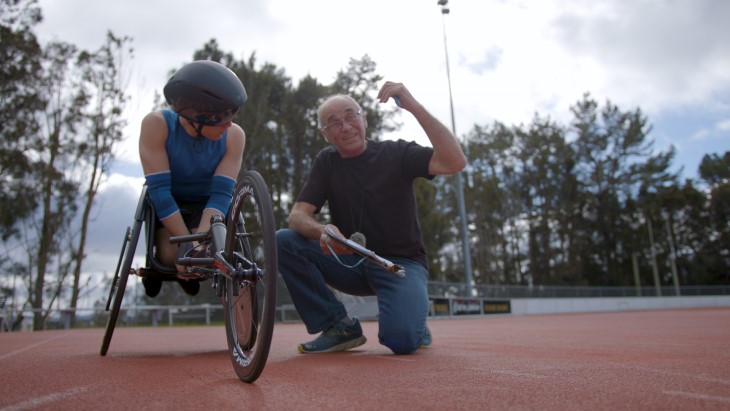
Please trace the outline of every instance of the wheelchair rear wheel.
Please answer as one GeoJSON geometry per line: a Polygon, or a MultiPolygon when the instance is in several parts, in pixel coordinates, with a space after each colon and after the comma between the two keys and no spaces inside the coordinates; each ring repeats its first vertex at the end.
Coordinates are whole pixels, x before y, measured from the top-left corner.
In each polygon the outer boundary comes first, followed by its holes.
{"type": "Polygon", "coordinates": [[[253,273],[245,278],[233,280],[226,278],[222,295],[228,347],[234,369],[237,375],[242,381],[250,383],[256,380],[263,370],[269,353],[275,319],[277,275],[278,271],[275,236],[275,225],[269,192],[261,175],[254,171],[247,171],[238,183],[233,196],[231,209],[228,216],[225,251],[227,259],[232,266],[253,273]]]}

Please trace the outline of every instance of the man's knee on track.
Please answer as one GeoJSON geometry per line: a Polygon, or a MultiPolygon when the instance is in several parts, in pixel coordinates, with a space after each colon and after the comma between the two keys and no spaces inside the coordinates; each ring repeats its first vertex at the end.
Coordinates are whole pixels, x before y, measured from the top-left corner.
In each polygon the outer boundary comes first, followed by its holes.
{"type": "Polygon", "coordinates": [[[421,342],[404,334],[402,335],[394,335],[379,339],[381,344],[390,349],[394,354],[401,355],[409,355],[415,353],[419,347],[421,342]]]}

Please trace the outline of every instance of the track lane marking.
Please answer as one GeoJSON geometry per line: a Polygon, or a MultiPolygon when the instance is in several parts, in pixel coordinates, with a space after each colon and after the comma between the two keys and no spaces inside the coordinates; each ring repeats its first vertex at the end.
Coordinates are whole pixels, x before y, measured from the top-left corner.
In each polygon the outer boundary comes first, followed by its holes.
{"type": "Polygon", "coordinates": [[[704,400],[724,402],[725,403],[730,403],[730,397],[726,397],[709,395],[700,393],[696,393],[679,391],[664,391],[661,393],[668,395],[677,396],[687,398],[704,400]]]}
{"type": "Polygon", "coordinates": [[[0,356],[0,361],[12,356],[16,355],[36,347],[64,337],[68,334],[64,334],[62,335],[56,336],[30,345],[14,351],[9,352],[0,356]]]}
{"type": "Polygon", "coordinates": [[[694,379],[706,382],[721,384],[726,385],[730,385],[730,380],[713,377],[702,374],[695,374],[688,372],[682,372],[670,370],[657,369],[655,368],[640,366],[631,366],[619,365],[621,368],[652,372],[653,373],[683,378],[687,378],[694,379]]]}
{"type": "Polygon", "coordinates": [[[36,408],[40,406],[45,405],[70,397],[82,394],[89,390],[92,386],[83,387],[78,387],[38,397],[16,404],[8,406],[9,407],[0,408],[0,411],[18,411],[36,408]]]}

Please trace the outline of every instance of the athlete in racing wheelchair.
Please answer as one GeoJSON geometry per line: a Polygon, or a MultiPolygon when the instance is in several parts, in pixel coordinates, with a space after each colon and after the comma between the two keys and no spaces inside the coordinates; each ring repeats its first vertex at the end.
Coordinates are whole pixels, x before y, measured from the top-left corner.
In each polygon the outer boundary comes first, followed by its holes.
{"type": "Polygon", "coordinates": [[[140,154],[146,181],[140,197],[132,226],[127,228],[106,308],[109,315],[100,354],[106,356],[122,306],[122,302],[129,274],[141,276],[147,295],[153,297],[158,294],[164,281],[177,281],[188,294],[197,295],[202,280],[211,280],[211,287],[221,299],[229,353],[235,372],[242,381],[254,382],[262,372],[269,352],[275,318],[277,264],[274,220],[269,192],[261,175],[254,170],[247,170],[239,176],[245,141],[244,131],[232,121],[246,98],[245,89],[235,74],[224,66],[210,61],[196,61],[185,66],[175,73],[163,90],[171,109],[150,113],[143,119],[140,140],[140,154]],[[146,233],[146,266],[132,269],[136,246],[144,225],[146,233]]]}
{"type": "Polygon", "coordinates": [[[147,195],[154,208],[157,218],[153,225],[156,229],[153,258],[164,265],[161,269],[141,274],[146,294],[150,297],[158,296],[164,279],[173,279],[179,282],[186,294],[196,295],[200,287],[198,278],[184,278],[185,267],[175,266],[175,259],[201,251],[196,243],[170,244],[170,236],[182,236],[209,230],[211,218],[215,213],[225,216],[231,200],[245,145],[245,134],[240,126],[232,122],[247,98],[244,87],[236,75],[226,67],[213,61],[195,61],[184,66],[171,77],[164,88],[164,95],[171,109],[151,112],[142,121],[139,143],[139,151],[148,191],[147,195]],[[175,276],[153,275],[160,271],[169,275],[173,266],[180,275],[175,276]]]}

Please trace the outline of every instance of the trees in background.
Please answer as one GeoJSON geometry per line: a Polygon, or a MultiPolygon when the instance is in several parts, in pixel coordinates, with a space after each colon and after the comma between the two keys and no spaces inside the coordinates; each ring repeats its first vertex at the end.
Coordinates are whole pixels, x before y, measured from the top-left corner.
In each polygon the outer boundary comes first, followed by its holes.
{"type": "Polygon", "coordinates": [[[36,39],[32,29],[41,19],[40,10],[36,8],[26,8],[10,0],[0,0],[0,39],[0,107],[0,132],[2,136],[0,143],[0,171],[3,177],[0,181],[0,208],[2,212],[0,222],[0,230],[3,240],[17,234],[20,228],[16,223],[18,219],[25,218],[34,210],[38,203],[33,193],[25,188],[31,180],[26,178],[32,170],[32,160],[22,154],[28,149],[24,136],[36,134],[40,126],[35,120],[34,114],[44,108],[44,102],[38,90],[42,69],[42,50],[36,39]],[[16,209],[12,214],[4,210],[16,209]]]}
{"type": "MultiPolygon", "coordinates": [[[[128,97],[125,92],[127,84],[125,65],[128,59],[132,57],[133,52],[130,46],[131,37],[118,37],[108,31],[105,43],[95,53],[82,52],[77,55],[76,64],[80,78],[77,88],[82,102],[80,116],[82,124],[80,130],[81,138],[77,140],[75,156],[78,160],[76,174],[79,184],[77,203],[81,210],[80,221],[78,231],[73,231],[72,254],[72,283],[70,301],[70,308],[75,309],[80,296],[83,264],[85,257],[86,240],[98,191],[108,175],[114,158],[114,148],[124,139],[123,130],[127,122],[122,116],[128,97]]],[[[75,311],[71,312],[71,323],[75,323],[75,311]]]]}
{"type": "Polygon", "coordinates": [[[81,51],[71,44],[56,41],[41,48],[31,29],[41,20],[41,14],[34,1],[0,0],[3,11],[0,27],[2,34],[2,108],[1,151],[3,178],[2,210],[4,257],[1,262],[5,277],[11,277],[14,285],[10,295],[15,296],[16,289],[25,288],[26,304],[34,310],[33,329],[42,329],[48,318],[49,308],[63,296],[73,309],[79,296],[86,237],[95,195],[113,159],[113,147],[121,141],[124,122],[122,115],[126,98],[122,76],[122,62],[132,51],[127,48],[128,38],[118,38],[109,32],[105,44],[95,52],[81,51]]]}
{"type": "MultiPolygon", "coordinates": [[[[576,285],[634,285],[636,272],[642,285],[730,284],[730,153],[706,155],[699,168],[701,181],[682,181],[670,170],[675,151],[657,152],[653,146],[649,121],[638,108],[626,111],[608,101],[601,106],[587,94],[571,108],[573,119],[566,125],[536,114],[527,125],[477,124],[461,139],[469,159],[464,187],[475,284],[576,285]]],[[[95,196],[114,159],[114,148],[124,137],[125,63],[132,56],[131,39],[108,33],[105,43],[95,52],[81,51],[66,43],[38,44],[32,30],[42,16],[32,0],[1,0],[0,93],[0,234],[4,245],[0,283],[6,295],[25,285],[28,306],[35,309],[34,327],[43,328],[49,306],[63,298],[73,309],[86,286],[83,281],[86,233],[93,221],[95,196]]],[[[323,99],[335,93],[353,94],[367,112],[369,137],[379,140],[398,127],[397,110],[378,105],[374,97],[383,79],[376,71],[376,63],[367,56],[349,61],[331,84],[323,84],[309,75],[295,83],[280,66],[257,60],[255,52],[240,61],[211,39],[192,58],[216,60],[231,68],[245,84],[249,98],[237,119],[248,135],[242,170],[255,169],[263,175],[271,192],[275,218],[280,227],[285,226],[290,207],[301,190],[316,153],[326,145],[318,130],[316,111],[323,99]]],[[[463,282],[463,262],[456,223],[459,219],[451,177],[416,182],[419,216],[429,256],[431,280],[463,282]]],[[[172,301],[186,296],[172,295],[172,301]]]]}
{"type": "Polygon", "coordinates": [[[571,108],[574,116],[570,125],[560,125],[536,115],[531,124],[510,127],[497,123],[491,126],[475,126],[465,138],[469,159],[467,197],[477,284],[601,285],[629,286],[635,284],[634,271],[640,272],[639,282],[645,286],[728,283],[728,220],[729,156],[707,156],[700,167],[700,173],[709,191],[690,180],[680,183],[676,174],[670,171],[675,149],[659,152],[654,149],[647,118],[639,110],[625,111],[609,102],[602,106],[586,95],[571,108]]]}

